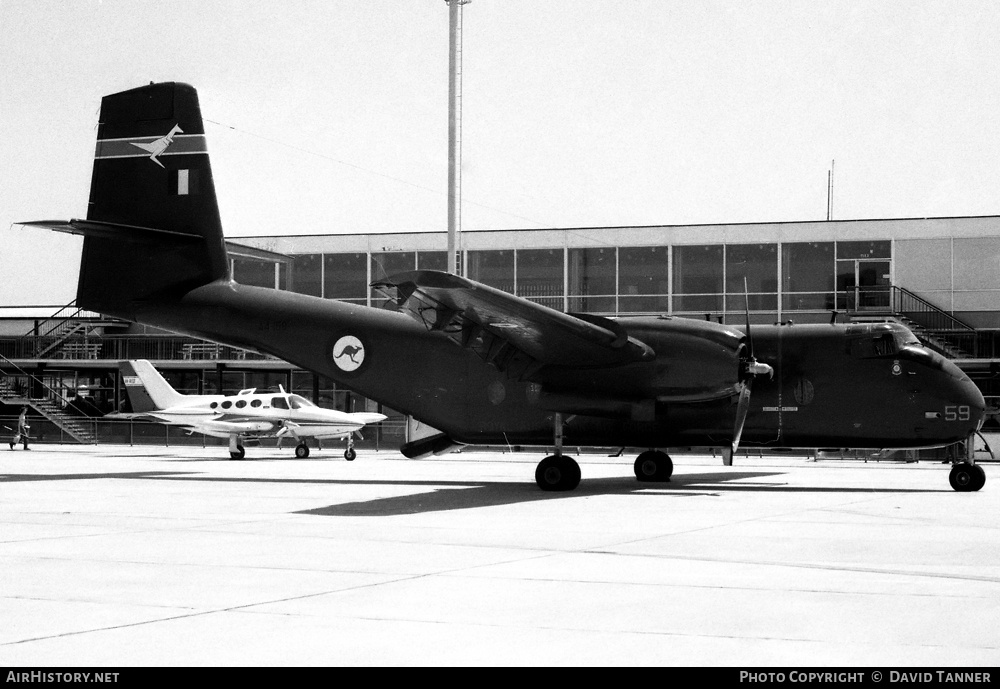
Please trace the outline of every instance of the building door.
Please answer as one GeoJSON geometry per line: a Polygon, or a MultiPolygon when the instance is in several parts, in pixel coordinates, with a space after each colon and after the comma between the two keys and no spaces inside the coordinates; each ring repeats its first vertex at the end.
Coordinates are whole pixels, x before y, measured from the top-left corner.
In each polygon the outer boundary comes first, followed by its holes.
{"type": "Polygon", "coordinates": [[[870,260],[858,259],[855,261],[857,292],[857,302],[859,310],[876,310],[883,311],[889,308],[891,283],[890,262],[886,260],[870,260]]]}
{"type": "Polygon", "coordinates": [[[838,307],[851,311],[884,311],[890,308],[891,300],[891,261],[882,259],[850,259],[837,261],[838,307]]]}

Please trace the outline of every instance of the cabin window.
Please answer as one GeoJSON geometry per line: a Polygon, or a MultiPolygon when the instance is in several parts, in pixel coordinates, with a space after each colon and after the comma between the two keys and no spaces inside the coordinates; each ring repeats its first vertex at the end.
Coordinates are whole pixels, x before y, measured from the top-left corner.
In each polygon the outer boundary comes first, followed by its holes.
{"type": "Polygon", "coordinates": [[[273,408],[283,409],[287,409],[289,408],[287,400],[283,397],[272,397],[271,403],[273,408]]]}
{"type": "Polygon", "coordinates": [[[221,407],[225,409],[229,409],[232,405],[232,402],[227,400],[221,403],[221,407]]]}
{"type": "Polygon", "coordinates": [[[238,400],[234,405],[238,408],[242,408],[246,406],[247,404],[246,400],[238,400]]]}
{"type": "Polygon", "coordinates": [[[218,407],[218,403],[216,402],[211,402],[210,404],[210,408],[212,409],[216,409],[218,407]]]}
{"type": "Polygon", "coordinates": [[[259,399],[255,399],[250,402],[250,406],[254,408],[256,408],[261,407],[262,403],[263,402],[259,399]]]}

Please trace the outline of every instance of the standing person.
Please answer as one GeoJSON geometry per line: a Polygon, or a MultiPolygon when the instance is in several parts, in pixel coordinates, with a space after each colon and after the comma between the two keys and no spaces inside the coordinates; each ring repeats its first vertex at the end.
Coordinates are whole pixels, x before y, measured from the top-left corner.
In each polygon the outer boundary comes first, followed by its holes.
{"type": "Polygon", "coordinates": [[[22,407],[18,420],[17,430],[13,438],[9,444],[11,450],[13,450],[15,444],[19,442],[23,442],[23,450],[29,450],[28,443],[29,439],[28,434],[30,427],[27,423],[26,419],[27,407],[22,407]]]}

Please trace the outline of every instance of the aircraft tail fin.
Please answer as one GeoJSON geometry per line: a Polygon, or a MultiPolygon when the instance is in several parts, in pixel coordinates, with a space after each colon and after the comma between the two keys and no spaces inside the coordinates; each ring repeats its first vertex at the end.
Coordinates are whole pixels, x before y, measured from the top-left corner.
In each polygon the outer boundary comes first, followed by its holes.
{"type": "Polygon", "coordinates": [[[143,413],[161,410],[175,406],[183,402],[185,396],[176,391],[148,360],[132,360],[120,362],[119,367],[123,382],[134,413],[143,413]]]}
{"type": "Polygon", "coordinates": [[[197,93],[193,87],[180,83],[159,83],[105,96],[102,101],[87,220],[64,223],[32,223],[85,235],[76,305],[91,310],[130,319],[147,303],[173,302],[196,287],[230,277],[228,262],[197,93]]]}

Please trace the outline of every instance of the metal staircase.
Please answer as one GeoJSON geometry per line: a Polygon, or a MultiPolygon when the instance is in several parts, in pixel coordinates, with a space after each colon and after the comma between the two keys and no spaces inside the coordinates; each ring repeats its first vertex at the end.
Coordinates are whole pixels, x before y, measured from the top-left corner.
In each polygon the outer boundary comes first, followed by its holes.
{"type": "MultiPolygon", "coordinates": [[[[892,319],[906,325],[923,344],[951,359],[968,359],[976,357],[975,347],[977,330],[958,318],[905,288],[890,285],[885,287],[859,288],[859,290],[878,291],[878,299],[868,299],[867,303],[884,304],[879,308],[867,307],[853,311],[848,315],[852,322],[878,321],[892,319]]],[[[858,303],[865,301],[859,298],[858,303]]]]}
{"type": "Polygon", "coordinates": [[[6,364],[19,371],[19,376],[31,380],[35,380],[47,390],[52,397],[40,398],[31,398],[28,393],[17,388],[5,377],[0,378],[0,403],[13,406],[29,406],[39,413],[42,417],[51,422],[78,442],[85,444],[96,444],[96,437],[87,423],[82,421],[78,417],[64,412],[61,406],[54,398],[67,402],[59,393],[46,386],[35,378],[18,367],[5,357],[0,356],[6,364]]]}
{"type": "Polygon", "coordinates": [[[35,357],[42,358],[51,356],[71,342],[76,343],[82,338],[84,342],[93,342],[94,347],[100,348],[101,327],[118,324],[119,321],[109,320],[99,315],[76,307],[74,302],[70,302],[48,318],[36,322],[35,327],[22,337],[34,340],[33,353],[35,357]]]}

